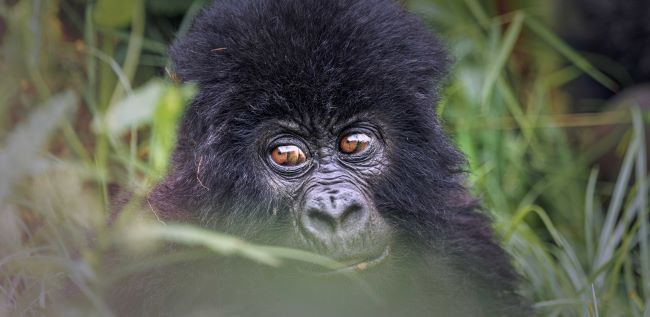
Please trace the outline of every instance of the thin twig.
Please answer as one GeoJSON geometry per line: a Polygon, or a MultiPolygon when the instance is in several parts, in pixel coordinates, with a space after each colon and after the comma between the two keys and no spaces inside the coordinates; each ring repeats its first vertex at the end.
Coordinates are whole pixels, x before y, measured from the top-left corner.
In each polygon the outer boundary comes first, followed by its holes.
{"type": "Polygon", "coordinates": [[[203,157],[204,156],[201,156],[198,163],[196,174],[196,178],[200,185],[204,188],[208,190],[211,190],[206,186],[204,185],[199,176],[200,174],[200,170],[202,165],[203,157]]]}
{"type": "Polygon", "coordinates": [[[158,222],[159,222],[164,225],[166,225],[166,223],[161,219],[156,211],[153,207],[149,200],[148,196],[146,199],[146,200],[152,212],[156,218],[158,222]]]}

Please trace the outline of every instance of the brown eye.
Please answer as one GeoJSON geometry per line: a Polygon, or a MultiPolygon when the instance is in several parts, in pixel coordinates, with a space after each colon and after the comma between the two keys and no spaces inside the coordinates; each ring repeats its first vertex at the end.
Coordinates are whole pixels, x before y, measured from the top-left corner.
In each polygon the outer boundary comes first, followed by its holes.
{"type": "Polygon", "coordinates": [[[292,145],[282,145],[274,148],[271,153],[271,157],[274,162],[279,165],[284,166],[296,166],[301,164],[306,161],[306,157],[304,153],[298,146],[292,145]]]}
{"type": "Polygon", "coordinates": [[[344,136],[341,140],[339,146],[341,152],[348,154],[353,154],[360,153],[367,149],[371,141],[370,136],[362,133],[354,133],[344,136]]]}

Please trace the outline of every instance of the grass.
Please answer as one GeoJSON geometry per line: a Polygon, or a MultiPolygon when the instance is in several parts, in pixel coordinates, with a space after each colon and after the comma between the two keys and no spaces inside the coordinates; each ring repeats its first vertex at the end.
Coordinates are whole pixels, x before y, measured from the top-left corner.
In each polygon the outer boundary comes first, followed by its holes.
{"type": "MultiPolygon", "coordinates": [[[[141,196],[163,175],[174,143],[173,128],[195,88],[181,87],[164,78],[165,48],[175,28],[165,22],[168,12],[189,12],[177,23],[183,33],[201,1],[184,1],[177,8],[165,7],[165,1],[99,1],[95,4],[79,4],[72,0],[48,1],[19,0],[16,4],[0,3],[0,18],[9,30],[1,36],[0,76],[0,304],[0,315],[14,316],[51,314],[74,315],[112,315],[101,295],[114,278],[104,259],[116,248],[124,252],[146,252],[161,241],[169,240],[192,245],[200,244],[219,254],[234,254],[274,266],[290,260],[311,261],[327,266],[337,265],[323,258],[293,250],[254,245],[215,233],[184,226],[160,225],[153,213],[144,219],[134,212],[121,216],[113,226],[107,226],[109,191],[113,183],[128,187],[141,196]],[[77,305],[62,305],[67,280],[83,292],[85,300],[77,305]],[[127,6],[113,11],[118,4],[127,6]]],[[[470,185],[496,219],[496,228],[525,280],[521,288],[542,316],[650,316],[650,259],[648,203],[648,174],[644,129],[650,120],[633,107],[630,113],[573,114],[562,86],[585,73],[606,87],[617,90],[616,83],[563,42],[547,25],[549,6],[526,0],[512,12],[500,13],[487,1],[413,0],[407,4],[443,35],[457,61],[438,110],[450,132],[469,158],[470,185]],[[613,182],[602,179],[594,159],[610,147],[581,144],[574,135],[588,135],[603,123],[629,123],[631,127],[618,146],[624,153],[618,176],[613,182]]],[[[115,274],[191,259],[202,254],[183,253],[138,264],[115,274]]]]}

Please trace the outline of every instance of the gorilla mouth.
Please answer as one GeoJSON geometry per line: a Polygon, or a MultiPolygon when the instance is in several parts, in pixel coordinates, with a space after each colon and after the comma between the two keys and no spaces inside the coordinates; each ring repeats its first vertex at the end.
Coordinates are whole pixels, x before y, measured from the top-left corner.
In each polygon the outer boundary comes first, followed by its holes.
{"type": "Polygon", "coordinates": [[[382,263],[387,259],[390,254],[390,247],[386,246],[382,253],[375,257],[367,258],[361,261],[357,261],[355,260],[351,261],[347,261],[341,262],[346,266],[339,268],[326,272],[321,274],[335,274],[355,272],[364,271],[373,267],[377,266],[382,263]]]}

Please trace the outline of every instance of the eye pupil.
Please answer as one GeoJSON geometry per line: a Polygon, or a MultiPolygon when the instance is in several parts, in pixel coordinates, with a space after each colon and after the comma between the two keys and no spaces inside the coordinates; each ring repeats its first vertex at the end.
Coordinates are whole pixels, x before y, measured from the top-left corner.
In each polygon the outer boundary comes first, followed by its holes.
{"type": "Polygon", "coordinates": [[[353,134],[347,135],[341,139],[339,146],[341,152],[348,154],[354,154],[363,152],[367,148],[370,143],[371,139],[368,135],[361,133],[355,133],[353,134]]]}
{"type": "Polygon", "coordinates": [[[306,161],[306,156],[302,150],[298,146],[292,145],[282,145],[274,148],[271,153],[271,157],[274,162],[279,165],[286,166],[296,166],[301,164],[306,161]]]}

